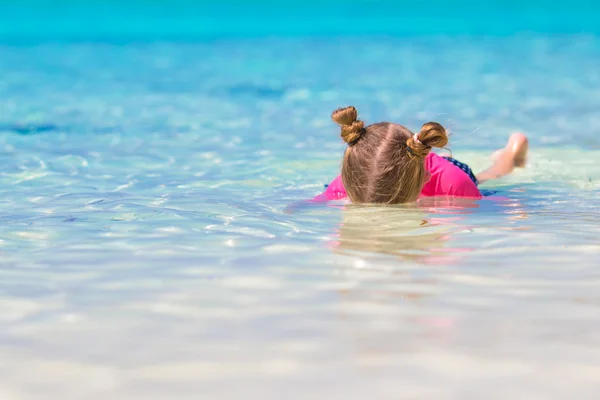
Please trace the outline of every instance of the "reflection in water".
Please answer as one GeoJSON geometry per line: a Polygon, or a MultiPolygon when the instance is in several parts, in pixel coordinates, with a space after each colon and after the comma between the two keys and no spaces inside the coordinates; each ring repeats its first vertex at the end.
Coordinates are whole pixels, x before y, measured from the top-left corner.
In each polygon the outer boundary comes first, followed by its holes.
{"type": "MultiPolygon", "coordinates": [[[[434,218],[428,216],[420,206],[363,206],[347,205],[342,212],[342,223],[337,231],[335,249],[341,252],[364,252],[396,255],[402,258],[423,263],[453,263],[457,261],[457,253],[468,251],[468,249],[445,249],[445,244],[452,234],[465,229],[459,222],[462,217],[455,215],[434,218]]],[[[448,213],[456,212],[449,209],[448,213]]]]}
{"type": "Polygon", "coordinates": [[[426,198],[413,205],[369,206],[347,204],[342,210],[342,223],[336,231],[337,241],[333,247],[339,252],[351,252],[388,254],[416,262],[427,264],[455,264],[472,248],[460,246],[459,241],[448,242],[458,233],[470,231],[475,226],[480,226],[487,217],[492,216],[496,229],[525,230],[530,228],[523,226],[501,226],[507,222],[528,219],[527,213],[521,204],[513,199],[496,197],[480,201],[464,199],[426,198]]]}

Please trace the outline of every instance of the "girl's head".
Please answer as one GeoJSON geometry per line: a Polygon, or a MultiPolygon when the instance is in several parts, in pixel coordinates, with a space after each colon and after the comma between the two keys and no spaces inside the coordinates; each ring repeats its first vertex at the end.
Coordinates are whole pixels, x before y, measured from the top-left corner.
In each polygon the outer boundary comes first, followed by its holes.
{"type": "Polygon", "coordinates": [[[332,113],[332,119],[341,126],[341,136],[348,145],[344,155],[342,170],[342,180],[349,198],[355,203],[373,203],[396,204],[412,202],[416,201],[429,177],[424,166],[424,160],[433,147],[443,148],[448,142],[446,130],[437,122],[426,123],[416,135],[400,124],[385,122],[366,126],[358,117],[356,108],[351,106],[337,110],[332,113]]]}

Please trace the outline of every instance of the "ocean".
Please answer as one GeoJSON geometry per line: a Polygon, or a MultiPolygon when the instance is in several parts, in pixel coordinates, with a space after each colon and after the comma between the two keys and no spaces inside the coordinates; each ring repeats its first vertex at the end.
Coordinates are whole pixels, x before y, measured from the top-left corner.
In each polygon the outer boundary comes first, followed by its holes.
{"type": "Polygon", "coordinates": [[[408,1],[204,2],[131,1],[127,2],[26,1],[0,4],[0,301],[0,400],[160,399],[482,399],[595,399],[600,388],[600,269],[600,163],[600,29],[595,2],[424,2],[408,1]],[[324,204],[306,203],[339,173],[344,146],[329,115],[337,106],[355,105],[365,122],[395,121],[415,130],[431,119],[450,129],[453,156],[481,171],[513,131],[528,134],[531,150],[527,168],[482,187],[497,194],[477,202],[435,201],[400,207],[355,206],[341,201],[324,204]]]}

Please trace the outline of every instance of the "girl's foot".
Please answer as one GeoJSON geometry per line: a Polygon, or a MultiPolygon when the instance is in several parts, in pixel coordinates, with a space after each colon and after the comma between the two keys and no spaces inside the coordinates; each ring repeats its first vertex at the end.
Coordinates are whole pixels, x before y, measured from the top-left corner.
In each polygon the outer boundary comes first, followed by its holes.
{"type": "Polygon", "coordinates": [[[511,173],[515,167],[524,168],[527,162],[528,144],[528,139],[523,133],[515,133],[511,135],[507,144],[504,148],[495,152],[492,156],[494,163],[490,168],[477,175],[478,182],[481,183],[491,179],[496,179],[511,173]]]}
{"type": "Polygon", "coordinates": [[[515,133],[511,135],[505,148],[496,151],[492,154],[491,158],[493,162],[498,161],[500,157],[504,157],[508,154],[513,154],[514,166],[517,167],[522,168],[526,166],[527,159],[528,145],[528,139],[524,134],[520,133],[515,133]]]}

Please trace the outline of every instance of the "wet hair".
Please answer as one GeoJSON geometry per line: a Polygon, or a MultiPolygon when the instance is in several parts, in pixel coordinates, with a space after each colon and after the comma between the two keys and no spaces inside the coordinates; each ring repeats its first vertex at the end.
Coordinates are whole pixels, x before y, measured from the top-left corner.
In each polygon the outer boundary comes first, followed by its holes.
{"type": "Polygon", "coordinates": [[[351,202],[358,203],[399,204],[417,201],[424,184],[425,173],[424,160],[433,147],[443,148],[448,142],[447,133],[443,126],[436,122],[429,122],[423,125],[417,136],[404,126],[388,122],[377,123],[365,127],[364,122],[358,119],[356,107],[350,106],[332,112],[332,118],[341,128],[341,136],[348,146],[344,154],[342,166],[342,180],[351,202]]]}

